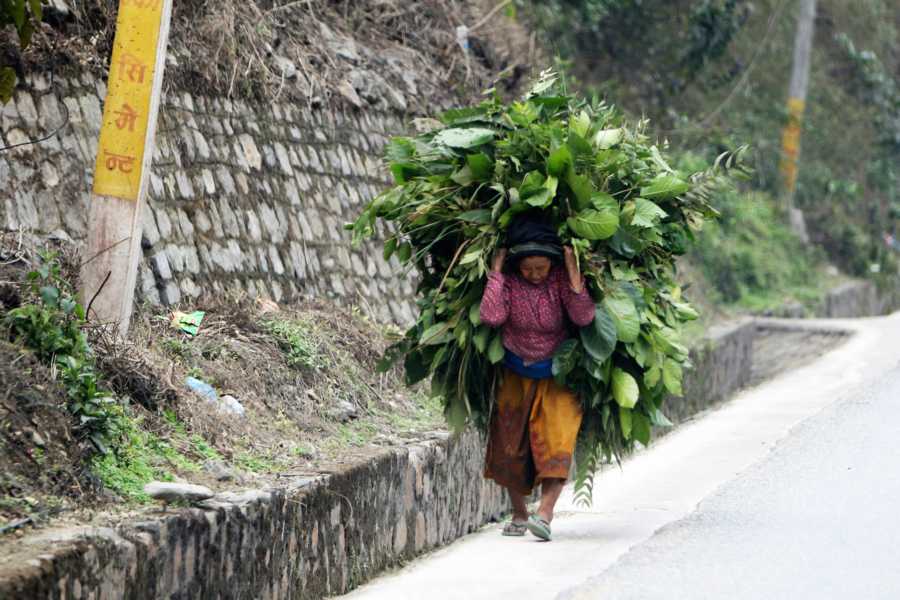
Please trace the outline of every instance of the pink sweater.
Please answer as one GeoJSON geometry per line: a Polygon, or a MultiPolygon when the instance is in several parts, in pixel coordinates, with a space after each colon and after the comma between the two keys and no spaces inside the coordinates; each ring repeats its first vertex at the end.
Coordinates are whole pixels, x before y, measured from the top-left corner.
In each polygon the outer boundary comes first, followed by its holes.
{"type": "Polygon", "coordinates": [[[530,363],[550,358],[558,347],[568,336],[562,307],[576,326],[585,326],[594,319],[595,305],[584,285],[578,295],[573,291],[564,268],[555,266],[543,283],[535,285],[518,276],[490,272],[480,308],[481,322],[493,327],[502,327],[501,334],[504,347],[530,363]]]}

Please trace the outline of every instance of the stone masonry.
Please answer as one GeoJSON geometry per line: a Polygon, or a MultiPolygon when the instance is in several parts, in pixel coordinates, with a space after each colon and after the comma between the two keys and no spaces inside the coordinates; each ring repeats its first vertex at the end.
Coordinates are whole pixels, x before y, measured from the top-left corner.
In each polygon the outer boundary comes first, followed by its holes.
{"type": "MultiPolygon", "coordinates": [[[[362,206],[390,182],[380,162],[381,150],[389,136],[404,130],[400,115],[370,111],[312,110],[304,106],[274,104],[263,106],[183,94],[164,97],[159,120],[147,208],[142,218],[144,255],[139,270],[137,298],[161,304],[196,303],[213,296],[238,293],[269,297],[277,301],[306,297],[328,297],[340,303],[361,305],[379,320],[406,323],[413,319],[412,284],[393,257],[388,263],[371,243],[354,249],[343,224],[354,219],[362,206]]],[[[6,146],[41,138],[65,122],[58,134],[39,144],[22,146],[0,153],[0,230],[25,228],[41,234],[62,230],[77,241],[83,241],[106,84],[88,75],[49,80],[36,74],[0,112],[0,145],[6,146]]]]}

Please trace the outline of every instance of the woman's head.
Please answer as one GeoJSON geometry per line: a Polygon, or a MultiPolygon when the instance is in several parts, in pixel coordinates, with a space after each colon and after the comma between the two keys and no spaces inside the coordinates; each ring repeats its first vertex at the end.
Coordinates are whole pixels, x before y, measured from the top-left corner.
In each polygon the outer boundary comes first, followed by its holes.
{"type": "Polygon", "coordinates": [[[510,225],[507,231],[507,243],[509,247],[509,262],[511,267],[524,279],[534,284],[542,283],[549,274],[554,262],[559,262],[564,258],[560,240],[554,228],[539,213],[526,213],[516,217],[510,225]]]}
{"type": "Polygon", "coordinates": [[[536,285],[542,283],[549,276],[552,266],[552,260],[546,256],[534,255],[521,258],[518,262],[517,267],[518,274],[528,282],[536,285]]]}

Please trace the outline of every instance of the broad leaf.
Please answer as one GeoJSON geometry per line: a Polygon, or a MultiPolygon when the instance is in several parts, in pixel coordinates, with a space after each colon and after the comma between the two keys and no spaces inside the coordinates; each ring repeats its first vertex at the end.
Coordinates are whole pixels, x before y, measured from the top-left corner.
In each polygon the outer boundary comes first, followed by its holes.
{"type": "Polygon", "coordinates": [[[547,160],[547,172],[551,175],[557,177],[563,177],[572,165],[572,155],[570,149],[566,146],[561,146],[550,154],[547,160]]]}
{"type": "Polygon", "coordinates": [[[581,328],[580,333],[582,344],[588,354],[596,361],[602,363],[611,355],[615,348],[617,337],[616,325],[607,308],[602,303],[595,306],[595,316],[593,322],[586,326],[581,328]]]}
{"type": "Polygon", "coordinates": [[[492,340],[488,350],[488,358],[492,364],[496,364],[502,360],[505,354],[505,350],[502,344],[502,338],[499,331],[492,340]]]}
{"type": "Polygon", "coordinates": [[[651,437],[650,421],[646,415],[636,411],[632,411],[632,438],[639,442],[645,447],[649,444],[651,437]]]}
{"type": "Polygon", "coordinates": [[[485,209],[475,209],[460,214],[458,217],[461,220],[474,223],[485,224],[491,224],[491,210],[485,209]]]}
{"type": "Polygon", "coordinates": [[[659,408],[654,409],[650,416],[651,424],[657,427],[670,427],[674,425],[665,415],[659,408]]]}
{"type": "Polygon", "coordinates": [[[617,336],[620,341],[627,343],[634,342],[637,338],[640,331],[640,320],[638,312],[631,298],[627,293],[620,289],[605,298],[603,303],[611,315],[615,323],[617,332],[617,336]]]}
{"type": "Polygon", "coordinates": [[[575,197],[577,210],[583,210],[587,208],[591,205],[591,198],[593,187],[589,179],[576,174],[572,168],[568,170],[565,180],[575,197]]]}
{"type": "Polygon", "coordinates": [[[469,154],[466,158],[468,166],[475,181],[488,181],[493,174],[493,161],[485,154],[480,152],[473,154],[469,154]]]}
{"type": "Polygon", "coordinates": [[[672,394],[676,396],[683,396],[682,383],[683,372],[681,364],[670,358],[666,358],[663,364],[662,371],[663,382],[666,389],[672,394]]]}
{"type": "Polygon", "coordinates": [[[667,213],[654,203],[643,198],[638,198],[635,202],[634,214],[631,221],[631,225],[638,227],[649,228],[654,227],[659,220],[666,217],[667,213]]]}
{"type": "Polygon", "coordinates": [[[619,226],[619,216],[617,211],[609,210],[605,210],[588,209],[580,212],[574,217],[570,217],[567,221],[570,230],[580,237],[591,241],[607,239],[614,235],[619,226]]]}
{"type": "Polygon", "coordinates": [[[594,135],[593,142],[598,149],[608,149],[617,144],[622,140],[623,135],[623,131],[621,128],[601,130],[594,135]]]}
{"type": "Polygon", "coordinates": [[[627,440],[631,439],[632,429],[632,412],[630,409],[619,407],[619,420],[622,431],[623,437],[627,440]]]}
{"type": "Polygon", "coordinates": [[[672,198],[683,194],[690,190],[691,185],[675,175],[661,175],[653,180],[648,186],[641,188],[640,196],[648,199],[659,200],[672,198]]]}
{"type": "Polygon", "coordinates": [[[577,341],[574,339],[566,339],[558,348],[554,355],[552,363],[552,372],[555,377],[562,378],[569,374],[576,365],[578,356],[577,349],[577,341]]]}
{"type": "Polygon", "coordinates": [[[493,140],[495,133],[493,130],[484,128],[449,128],[441,131],[434,136],[433,143],[440,144],[448,147],[465,149],[474,147],[485,144],[493,140]]]}
{"type": "Polygon", "coordinates": [[[434,345],[444,343],[452,338],[452,334],[450,331],[450,325],[447,323],[438,323],[428,328],[422,335],[419,341],[420,345],[434,345]]]}
{"type": "Polygon", "coordinates": [[[619,368],[614,368],[612,375],[612,391],[613,397],[619,406],[623,408],[633,408],[637,403],[639,396],[639,387],[634,377],[625,371],[619,368]]]}

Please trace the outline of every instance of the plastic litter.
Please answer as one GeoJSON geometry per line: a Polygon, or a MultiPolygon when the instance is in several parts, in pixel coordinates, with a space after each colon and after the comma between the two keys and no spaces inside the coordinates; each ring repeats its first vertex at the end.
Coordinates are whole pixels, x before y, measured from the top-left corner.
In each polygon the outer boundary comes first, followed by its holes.
{"type": "Polygon", "coordinates": [[[171,326],[193,336],[197,336],[200,325],[205,315],[205,311],[196,311],[189,313],[185,313],[178,311],[174,311],[172,315],[171,326]]]}
{"type": "Polygon", "coordinates": [[[187,377],[185,381],[188,388],[202,397],[215,406],[219,410],[237,416],[241,417],[245,416],[246,411],[242,404],[234,397],[230,395],[224,395],[220,397],[211,385],[203,381],[193,377],[187,377]]]}

